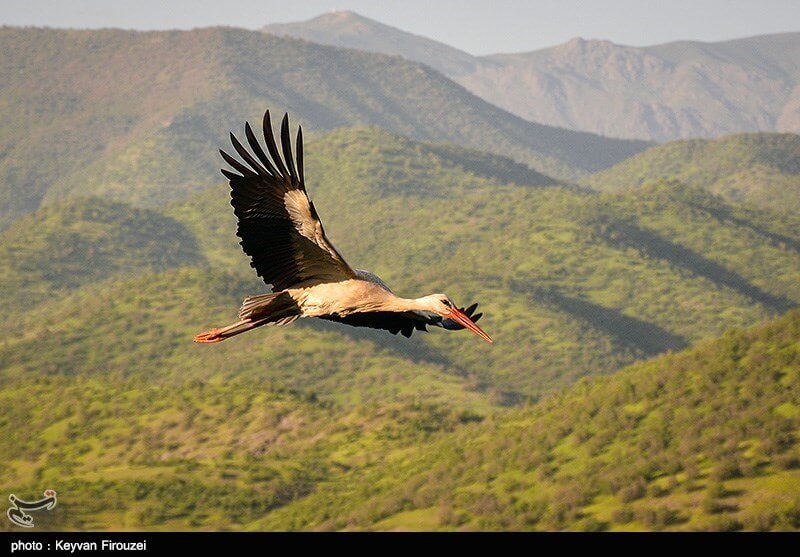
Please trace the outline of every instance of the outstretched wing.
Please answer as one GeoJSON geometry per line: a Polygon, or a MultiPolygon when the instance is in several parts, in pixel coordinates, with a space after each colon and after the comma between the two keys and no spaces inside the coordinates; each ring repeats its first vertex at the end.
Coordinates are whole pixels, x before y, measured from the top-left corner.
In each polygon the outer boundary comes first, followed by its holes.
{"type": "Polygon", "coordinates": [[[414,330],[427,331],[427,325],[434,324],[433,320],[421,314],[414,312],[360,312],[343,317],[332,315],[321,316],[322,319],[343,323],[355,327],[366,327],[387,330],[393,334],[401,333],[406,337],[410,337],[414,330]]]}
{"type": "Polygon", "coordinates": [[[231,190],[231,204],[238,219],[238,234],[243,251],[251,257],[251,265],[260,277],[276,291],[307,281],[312,283],[337,282],[355,277],[355,273],[327,238],[316,210],[306,192],[303,173],[303,150],[302,129],[298,129],[296,141],[296,165],[292,152],[288,115],[284,116],[281,127],[282,158],[272,132],[270,113],[266,111],[263,121],[263,131],[269,157],[259,143],[249,124],[245,123],[245,134],[253,155],[230,133],[231,144],[245,163],[220,150],[222,157],[236,172],[223,169],[222,173],[229,179],[231,190]]]}
{"type": "MultiPolygon", "coordinates": [[[[457,330],[465,328],[456,322],[448,320],[443,320],[438,316],[412,312],[361,312],[342,317],[333,315],[321,316],[322,319],[343,323],[352,326],[386,330],[393,334],[400,333],[406,337],[410,337],[415,330],[426,331],[428,325],[440,326],[450,330],[457,330]]],[[[478,304],[474,304],[465,310],[460,308],[474,323],[481,319],[482,313],[473,315],[478,304]]]]}

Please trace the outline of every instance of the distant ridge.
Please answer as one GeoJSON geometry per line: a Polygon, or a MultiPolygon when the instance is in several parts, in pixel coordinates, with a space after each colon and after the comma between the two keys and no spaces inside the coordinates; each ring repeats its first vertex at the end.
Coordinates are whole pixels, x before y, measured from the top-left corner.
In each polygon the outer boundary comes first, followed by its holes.
{"type": "Polygon", "coordinates": [[[641,48],[615,44],[609,41],[575,38],[561,45],[526,53],[474,56],[433,40],[407,33],[351,12],[333,12],[302,22],[267,25],[264,30],[274,34],[295,36],[324,44],[399,55],[432,66],[488,101],[530,121],[610,136],[663,141],[694,137],[712,137],[744,131],[800,132],[800,33],[766,35],[713,43],[682,41],[641,48]]]}
{"type": "Polygon", "coordinates": [[[531,123],[489,104],[432,69],[396,57],[342,49],[240,29],[212,28],[184,31],[62,30],[0,27],[0,74],[5,78],[0,93],[0,229],[19,216],[36,209],[40,203],[77,195],[103,195],[151,207],[182,198],[221,179],[216,151],[230,130],[240,129],[245,118],[258,123],[265,108],[291,112],[292,121],[311,132],[356,125],[374,125],[418,140],[451,142],[501,155],[566,181],[612,165],[648,147],[647,143],[611,139],[531,123]]]}
{"type": "Polygon", "coordinates": [[[800,134],[747,133],[728,136],[713,140],[696,139],[673,142],[653,148],[583,180],[584,184],[602,191],[630,190],[652,181],[663,179],[677,180],[693,186],[702,187],[735,202],[741,201],[778,210],[800,211],[800,134]]]}
{"type": "Polygon", "coordinates": [[[263,31],[280,36],[296,37],[323,44],[394,55],[400,55],[410,60],[422,62],[449,76],[454,76],[471,73],[483,62],[470,54],[440,42],[407,32],[365,17],[351,11],[341,11],[337,10],[318,16],[307,21],[294,23],[276,23],[263,26],[263,31]]]}

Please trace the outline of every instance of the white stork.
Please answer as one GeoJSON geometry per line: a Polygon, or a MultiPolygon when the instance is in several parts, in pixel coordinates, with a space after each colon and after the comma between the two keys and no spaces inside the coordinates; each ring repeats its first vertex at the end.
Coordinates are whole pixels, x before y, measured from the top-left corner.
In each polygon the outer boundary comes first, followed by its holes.
{"type": "Polygon", "coordinates": [[[221,156],[237,173],[222,169],[230,184],[233,209],[238,219],[238,234],[243,251],[251,257],[251,265],[274,292],[246,298],[241,307],[238,321],[227,326],[213,329],[195,336],[194,341],[200,343],[215,343],[264,325],[286,325],[301,317],[316,317],[353,326],[383,329],[409,337],[414,330],[426,331],[427,324],[454,330],[466,328],[491,344],[491,339],[476,323],[482,314],[474,314],[477,304],[461,310],[445,294],[434,294],[414,299],[401,298],[394,294],[380,278],[370,272],[352,269],[326,237],[316,209],[307,194],[304,180],[302,129],[298,129],[296,141],[296,164],[292,154],[288,115],[284,116],[281,128],[282,159],[273,136],[268,110],[263,118],[263,130],[269,157],[259,143],[249,124],[245,123],[245,134],[253,155],[230,133],[232,145],[246,165],[220,149],[221,156]]]}

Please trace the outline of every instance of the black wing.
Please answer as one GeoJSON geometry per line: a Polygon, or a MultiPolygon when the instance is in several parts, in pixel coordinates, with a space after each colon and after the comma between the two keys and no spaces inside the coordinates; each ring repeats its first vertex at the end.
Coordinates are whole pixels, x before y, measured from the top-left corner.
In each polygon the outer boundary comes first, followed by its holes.
{"type": "Polygon", "coordinates": [[[259,143],[249,124],[245,123],[245,134],[253,155],[231,134],[232,145],[245,163],[220,150],[222,157],[236,172],[223,169],[222,173],[230,180],[232,203],[238,221],[237,234],[241,239],[242,248],[251,259],[251,265],[260,277],[277,292],[303,282],[337,282],[355,277],[355,273],[325,236],[324,229],[314,206],[307,195],[303,177],[302,130],[298,129],[296,144],[297,155],[296,164],[292,153],[288,114],[284,116],[281,127],[282,159],[272,132],[269,110],[263,118],[263,131],[269,157],[259,143]]]}
{"type": "MultiPolygon", "coordinates": [[[[366,327],[387,330],[393,334],[401,333],[406,337],[410,337],[414,330],[427,331],[427,325],[440,326],[450,330],[457,330],[465,328],[453,321],[443,320],[437,316],[428,316],[414,312],[361,312],[342,317],[333,315],[321,316],[320,318],[345,324],[356,327],[366,327]]],[[[475,323],[481,318],[482,312],[472,316],[478,304],[474,304],[465,310],[461,309],[475,323]]]]}

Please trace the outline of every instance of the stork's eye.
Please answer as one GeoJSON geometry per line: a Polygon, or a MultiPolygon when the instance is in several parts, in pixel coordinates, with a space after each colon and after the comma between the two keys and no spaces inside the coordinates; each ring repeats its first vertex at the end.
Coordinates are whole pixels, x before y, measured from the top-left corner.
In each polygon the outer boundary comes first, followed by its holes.
{"type": "Polygon", "coordinates": [[[452,304],[447,300],[445,299],[441,299],[442,302],[446,307],[451,308],[452,306],[452,304]]]}

